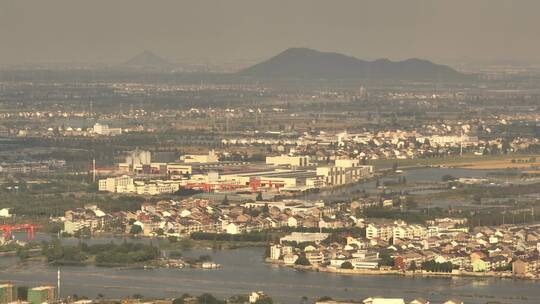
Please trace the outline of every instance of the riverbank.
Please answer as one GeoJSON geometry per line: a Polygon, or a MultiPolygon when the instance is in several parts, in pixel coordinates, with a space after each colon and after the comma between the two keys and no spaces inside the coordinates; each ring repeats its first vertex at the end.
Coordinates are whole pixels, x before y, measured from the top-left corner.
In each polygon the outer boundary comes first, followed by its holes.
{"type": "Polygon", "coordinates": [[[122,242],[127,241],[150,243],[156,242],[155,244],[166,250],[173,250],[177,249],[182,250],[189,250],[194,249],[209,250],[236,249],[250,247],[266,247],[269,241],[249,241],[235,240],[231,241],[213,240],[201,240],[190,238],[189,236],[175,237],[171,238],[167,236],[150,236],[134,235],[126,233],[114,233],[102,232],[93,234],[91,237],[77,238],[70,236],[60,238],[64,240],[73,240],[73,242],[86,242],[91,243],[97,240],[105,240],[99,243],[106,243],[118,241],[122,242]]]}
{"type": "Polygon", "coordinates": [[[528,277],[516,276],[509,272],[475,272],[455,270],[450,273],[436,272],[430,272],[422,270],[412,271],[408,271],[376,269],[345,269],[329,267],[317,266],[289,265],[280,260],[273,260],[266,257],[265,262],[266,263],[282,267],[292,268],[297,270],[319,272],[346,275],[383,275],[385,276],[392,275],[408,277],[421,277],[425,278],[432,277],[464,277],[489,278],[510,279],[514,279],[536,281],[540,281],[540,277],[528,277]]]}

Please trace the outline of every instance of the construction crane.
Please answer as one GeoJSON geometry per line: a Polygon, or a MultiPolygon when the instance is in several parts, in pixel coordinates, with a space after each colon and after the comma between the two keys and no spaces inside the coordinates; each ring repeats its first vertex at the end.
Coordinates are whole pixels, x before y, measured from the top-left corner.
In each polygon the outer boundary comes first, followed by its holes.
{"type": "Polygon", "coordinates": [[[4,239],[11,239],[12,237],[12,233],[15,231],[25,231],[27,234],[27,240],[31,240],[35,239],[35,230],[43,227],[41,225],[33,224],[15,224],[13,225],[0,225],[0,230],[2,231],[4,239]]]}

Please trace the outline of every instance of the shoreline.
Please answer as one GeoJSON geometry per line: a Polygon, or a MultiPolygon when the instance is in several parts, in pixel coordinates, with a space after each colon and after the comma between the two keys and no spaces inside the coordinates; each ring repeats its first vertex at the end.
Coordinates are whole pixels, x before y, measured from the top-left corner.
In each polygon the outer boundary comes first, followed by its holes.
{"type": "Polygon", "coordinates": [[[264,258],[264,263],[281,267],[292,268],[296,270],[300,270],[317,272],[330,273],[342,275],[393,275],[413,278],[416,277],[436,277],[459,278],[487,278],[506,279],[523,280],[535,282],[540,281],[540,278],[530,277],[516,276],[508,272],[504,273],[498,272],[482,272],[456,271],[451,273],[429,272],[421,270],[415,271],[384,270],[376,269],[378,270],[364,269],[344,269],[316,266],[286,265],[282,260],[272,260],[268,258],[264,258]]]}
{"type": "MultiPolygon", "coordinates": [[[[273,260],[269,258],[263,258],[262,262],[267,264],[291,268],[298,270],[338,274],[343,275],[394,275],[406,277],[445,277],[452,278],[456,277],[461,278],[486,278],[513,279],[531,281],[535,282],[540,281],[540,277],[515,276],[510,272],[475,272],[455,270],[451,273],[443,273],[429,272],[421,270],[414,271],[409,271],[370,269],[346,269],[318,266],[287,265],[281,260],[273,260]]],[[[227,244],[230,242],[221,242],[220,248],[214,248],[208,244],[211,241],[201,240],[190,240],[194,243],[191,249],[184,249],[185,251],[198,250],[210,250],[225,251],[246,248],[259,248],[264,247],[267,243],[244,242],[235,242],[235,244],[227,244]]],[[[161,238],[143,237],[139,236],[134,239],[158,240],[161,238]]],[[[126,236],[114,235],[108,236],[121,239],[126,236]]],[[[114,265],[121,266],[136,267],[141,265],[114,265]]],[[[98,265],[102,267],[109,267],[112,265],[98,265]]],[[[7,257],[12,255],[3,255],[7,257]]],[[[88,265],[79,265],[83,267],[88,265]]]]}

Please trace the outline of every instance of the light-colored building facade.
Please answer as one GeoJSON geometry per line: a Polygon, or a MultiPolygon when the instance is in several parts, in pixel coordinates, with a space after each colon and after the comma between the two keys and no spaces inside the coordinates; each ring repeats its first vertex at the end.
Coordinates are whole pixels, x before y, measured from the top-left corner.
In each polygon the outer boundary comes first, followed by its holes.
{"type": "Polygon", "coordinates": [[[266,164],[271,165],[279,166],[298,167],[304,167],[309,165],[310,164],[310,160],[309,156],[297,156],[281,155],[279,156],[267,156],[266,159],[266,164]]]}

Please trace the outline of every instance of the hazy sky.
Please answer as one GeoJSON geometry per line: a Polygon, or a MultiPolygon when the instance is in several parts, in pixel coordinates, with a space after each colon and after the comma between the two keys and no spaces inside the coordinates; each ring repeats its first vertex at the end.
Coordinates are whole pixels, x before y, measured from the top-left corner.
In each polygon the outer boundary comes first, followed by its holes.
{"type": "Polygon", "coordinates": [[[204,63],[251,62],[269,57],[289,47],[306,47],[339,52],[366,59],[381,58],[399,59],[417,57],[446,62],[504,60],[528,62],[540,62],[540,0],[503,1],[499,0],[397,0],[393,1],[375,0],[191,0],[0,0],[0,64],[57,63],[120,63],[144,50],[150,50],[171,61],[204,63]]]}

